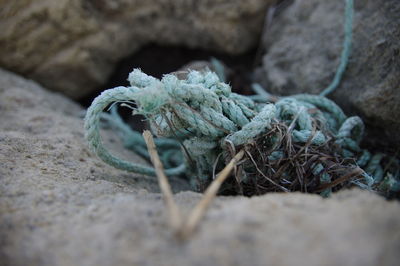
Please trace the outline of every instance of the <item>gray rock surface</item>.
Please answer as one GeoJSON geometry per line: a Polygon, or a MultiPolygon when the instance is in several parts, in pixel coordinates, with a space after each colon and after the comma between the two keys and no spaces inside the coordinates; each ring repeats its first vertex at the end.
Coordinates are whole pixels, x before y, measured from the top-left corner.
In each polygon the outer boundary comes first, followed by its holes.
{"type": "Polygon", "coordinates": [[[88,94],[94,89],[104,84],[118,61],[136,51],[145,44],[154,43],[165,45],[182,45],[194,48],[202,48],[234,54],[243,52],[257,45],[267,7],[276,0],[257,0],[241,1],[221,0],[217,1],[199,0],[116,0],[112,1],[100,0],[27,0],[23,1],[0,1],[0,66],[38,81],[47,88],[60,91],[75,99],[88,94]]]}
{"type": "MultiPolygon", "coordinates": [[[[330,96],[349,113],[360,115],[373,131],[371,135],[378,139],[383,140],[381,145],[395,145],[399,148],[400,138],[398,132],[400,128],[400,1],[396,0],[377,1],[373,0],[355,1],[355,11],[353,29],[353,48],[349,64],[340,87],[330,96]]],[[[258,79],[269,91],[277,94],[286,95],[305,92],[312,93],[321,92],[332,80],[339,62],[343,39],[344,1],[340,0],[325,1],[321,0],[296,0],[274,20],[267,37],[266,53],[263,59],[263,68],[258,71],[258,79]]]]}
{"type": "MultiPolygon", "coordinates": [[[[33,82],[25,80],[5,71],[0,72],[0,265],[32,265],[45,266],[94,265],[98,266],[121,265],[295,265],[398,265],[400,245],[400,204],[365,191],[347,190],[334,195],[329,199],[297,193],[287,194],[270,194],[260,197],[220,197],[216,199],[197,233],[186,243],[177,242],[168,230],[165,209],[155,179],[127,173],[110,168],[89,153],[84,142],[80,107],[59,95],[47,92],[33,82]]],[[[176,194],[177,203],[186,215],[202,195],[187,191],[176,194]]],[[[146,163],[123,150],[111,132],[104,132],[105,143],[118,154],[128,159],[146,163]]],[[[186,184],[178,180],[171,180],[176,192],[188,189],[186,184]]]]}

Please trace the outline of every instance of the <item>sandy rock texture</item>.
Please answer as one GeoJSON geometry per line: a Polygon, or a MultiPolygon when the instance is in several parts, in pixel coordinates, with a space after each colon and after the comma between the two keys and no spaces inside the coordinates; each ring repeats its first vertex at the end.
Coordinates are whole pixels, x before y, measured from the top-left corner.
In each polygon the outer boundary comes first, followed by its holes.
{"type": "MultiPolygon", "coordinates": [[[[5,71],[0,71],[0,257],[1,265],[25,266],[114,265],[261,265],[398,265],[400,245],[400,204],[394,201],[390,202],[377,195],[361,190],[343,191],[326,200],[316,195],[294,194],[270,194],[260,197],[247,198],[239,197],[218,197],[195,236],[186,243],[177,242],[167,228],[165,208],[154,178],[135,175],[116,170],[104,164],[88,152],[83,139],[82,109],[71,101],[59,95],[47,92],[37,84],[5,71]]],[[[171,180],[175,190],[177,202],[185,214],[197,203],[201,195],[187,190],[187,183],[177,180],[171,180]]],[[[103,136],[106,143],[114,152],[130,160],[145,163],[122,149],[112,133],[105,131],[103,136]]]]}
{"type": "Polygon", "coordinates": [[[76,99],[88,94],[94,89],[105,83],[117,61],[133,53],[144,45],[151,43],[166,45],[181,45],[194,48],[202,48],[234,54],[243,52],[256,45],[261,32],[266,8],[276,0],[257,0],[241,1],[221,0],[217,1],[199,0],[115,0],[111,1],[101,0],[23,0],[19,1],[0,1],[0,66],[38,81],[47,88],[62,92],[71,97],[76,99]]]}
{"type": "MultiPolygon", "coordinates": [[[[383,140],[383,145],[400,145],[400,135],[397,133],[400,129],[400,2],[396,0],[386,0],[382,1],[366,0],[364,1],[355,1],[355,10],[353,28],[353,48],[349,64],[340,87],[330,96],[349,113],[360,115],[373,131],[373,135],[378,139],[383,140]]],[[[340,0],[325,1],[321,0],[296,0],[274,20],[266,39],[266,53],[263,59],[263,68],[258,71],[258,80],[271,92],[284,95],[306,92],[311,93],[317,93],[323,90],[332,80],[339,62],[343,39],[344,1],[340,0]]]]}

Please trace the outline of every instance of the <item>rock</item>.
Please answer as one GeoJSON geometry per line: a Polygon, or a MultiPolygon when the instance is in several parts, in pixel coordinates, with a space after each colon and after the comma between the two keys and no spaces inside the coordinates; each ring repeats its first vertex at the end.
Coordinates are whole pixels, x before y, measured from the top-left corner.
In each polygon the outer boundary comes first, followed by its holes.
{"type": "MultiPolygon", "coordinates": [[[[0,258],[2,265],[64,266],[77,265],[260,265],[397,265],[400,246],[400,204],[396,201],[388,201],[377,195],[362,190],[344,190],[325,200],[319,196],[296,193],[276,193],[254,198],[236,197],[218,197],[213,203],[198,231],[189,242],[177,242],[168,229],[165,208],[155,179],[127,173],[105,165],[88,151],[83,139],[82,109],[71,101],[59,95],[47,92],[34,82],[25,80],[5,71],[0,71],[0,108],[2,116],[0,127],[0,258]]],[[[187,191],[176,194],[175,199],[186,215],[202,195],[187,191]]],[[[112,133],[105,131],[103,136],[107,145],[115,152],[131,160],[146,163],[122,149],[112,133]]],[[[186,184],[181,180],[171,180],[175,191],[187,190],[186,184]]]]}
{"type": "MultiPolygon", "coordinates": [[[[380,141],[380,145],[394,145],[399,147],[400,137],[397,133],[400,129],[400,32],[400,2],[396,0],[389,0],[381,1],[367,0],[362,2],[355,1],[355,11],[353,29],[353,47],[350,61],[342,82],[335,92],[330,97],[343,107],[348,114],[356,114],[362,117],[370,128],[371,136],[380,141]]],[[[343,39],[344,1],[340,0],[329,1],[309,0],[297,0],[274,20],[267,37],[266,53],[263,59],[263,67],[257,73],[257,79],[271,92],[278,94],[286,95],[306,92],[311,93],[320,93],[332,80],[339,62],[343,39]]]]}
{"type": "Polygon", "coordinates": [[[268,6],[276,0],[227,1],[187,0],[146,0],[133,1],[119,0],[115,1],[95,0],[38,0],[34,1],[3,1],[0,5],[0,66],[34,79],[50,89],[62,92],[75,99],[82,97],[104,84],[119,60],[133,53],[146,44],[153,43],[164,45],[183,45],[188,47],[209,49],[234,54],[243,52],[255,46],[262,29],[264,15],[268,6]]]}
{"type": "MultiPolygon", "coordinates": [[[[113,181],[109,184],[119,183],[134,184],[136,189],[146,189],[153,192],[159,191],[157,181],[153,178],[130,174],[115,169],[103,163],[89,151],[84,139],[83,122],[84,110],[77,104],[59,94],[47,92],[35,82],[24,79],[6,71],[0,69],[0,108],[2,115],[2,122],[0,126],[0,137],[2,168],[2,175],[14,178],[16,174],[22,175],[18,182],[28,182],[23,185],[34,184],[39,189],[45,187],[54,186],[54,182],[72,182],[75,186],[82,182],[97,183],[104,183],[104,180],[113,181]],[[53,176],[49,180],[47,176],[53,176]]],[[[141,158],[123,148],[117,135],[109,130],[103,130],[102,134],[105,145],[118,155],[128,160],[146,164],[141,158]]],[[[178,180],[177,187],[188,188],[184,182],[178,180]]],[[[122,185],[111,186],[117,188],[122,185]]]]}

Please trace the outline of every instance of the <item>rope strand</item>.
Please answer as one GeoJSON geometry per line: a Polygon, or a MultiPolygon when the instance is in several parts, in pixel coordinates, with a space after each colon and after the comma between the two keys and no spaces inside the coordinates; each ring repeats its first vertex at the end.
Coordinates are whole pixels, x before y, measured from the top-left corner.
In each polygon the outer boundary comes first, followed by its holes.
{"type": "MultiPolygon", "coordinates": [[[[353,178],[352,183],[369,190],[400,191],[399,171],[391,172],[381,167],[382,154],[372,156],[369,152],[360,148],[359,144],[363,137],[364,125],[359,117],[347,117],[338,105],[324,97],[336,89],[347,65],[351,46],[353,7],[353,0],[346,0],[345,40],[340,63],[332,83],[319,95],[303,94],[279,98],[271,96],[258,85],[253,86],[256,92],[260,94],[255,101],[248,97],[232,93],[229,85],[221,82],[217,74],[209,71],[202,72],[190,71],[186,80],[180,80],[174,75],[165,75],[160,81],[135,68],[129,75],[130,87],[119,87],[105,91],[93,101],[85,116],[85,136],[92,151],[105,162],[119,169],[146,175],[155,176],[154,168],[124,161],[111,154],[103,145],[99,131],[100,117],[118,130],[125,145],[145,158],[149,158],[144,142],[139,133],[131,130],[121,119],[113,106],[109,115],[101,113],[111,104],[122,102],[135,103],[134,113],[144,115],[158,136],[156,140],[167,175],[177,175],[184,174],[190,178],[190,182],[200,188],[212,179],[214,162],[222,155],[227,162],[233,157],[237,146],[257,146],[256,140],[269,153],[265,156],[261,153],[261,158],[269,164],[303,156],[309,156],[306,151],[311,148],[320,149],[328,144],[339,149],[330,151],[333,155],[348,160],[352,158],[354,166],[365,167],[365,171],[355,169],[353,173],[362,173],[357,177],[350,173],[334,180],[336,170],[332,170],[326,161],[313,156],[300,167],[290,160],[292,167],[296,167],[296,173],[301,173],[306,165],[310,169],[312,175],[319,178],[315,186],[324,188],[321,194],[328,196],[338,181],[353,178]],[[187,156],[185,160],[178,143],[182,143],[187,156]],[[298,153],[294,154],[293,144],[300,146],[298,153]],[[263,98],[264,102],[258,102],[263,98]]],[[[287,165],[272,173],[274,177],[281,176],[278,186],[300,184],[301,189],[307,191],[307,185],[301,176],[297,181],[292,179],[287,165]]],[[[243,177],[240,182],[248,183],[257,182],[249,178],[260,168],[256,165],[244,165],[241,172],[243,177]]]]}

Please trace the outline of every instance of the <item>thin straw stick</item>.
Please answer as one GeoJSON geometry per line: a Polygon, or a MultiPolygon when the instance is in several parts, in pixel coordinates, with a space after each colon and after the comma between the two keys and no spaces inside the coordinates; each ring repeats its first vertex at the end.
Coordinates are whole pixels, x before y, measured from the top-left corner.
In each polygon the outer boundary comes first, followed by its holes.
{"type": "Polygon", "coordinates": [[[176,232],[180,229],[182,224],[182,220],[180,212],[174,200],[172,191],[170,185],[166,176],[164,172],[164,168],[161,162],[155,146],[154,140],[150,131],[146,130],[142,133],[147,146],[151,159],[155,169],[162,195],[166,204],[169,218],[169,223],[174,232],[176,232]]]}
{"type": "Polygon", "coordinates": [[[215,180],[208,187],[199,203],[197,204],[190,214],[189,217],[179,233],[179,234],[183,239],[187,239],[194,231],[197,226],[207,210],[209,205],[216,195],[219,189],[231,172],[236,165],[242,158],[244,154],[244,150],[239,151],[225,167],[217,176],[215,180]]]}

